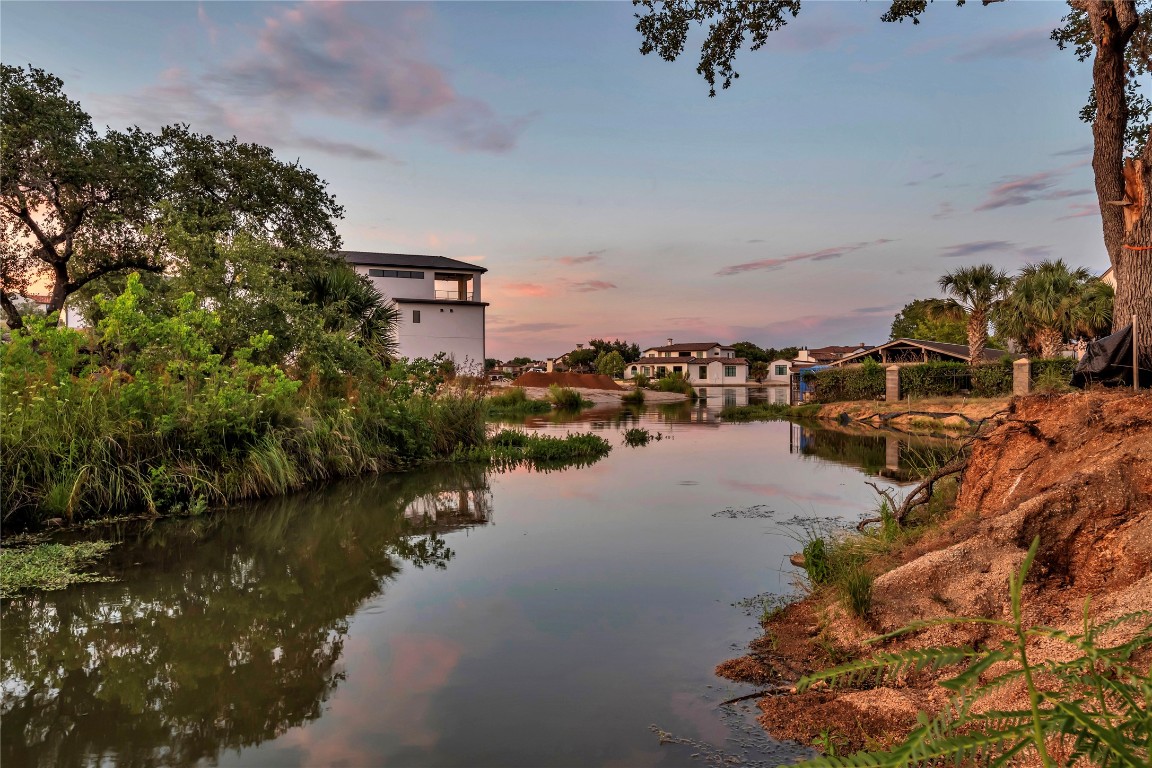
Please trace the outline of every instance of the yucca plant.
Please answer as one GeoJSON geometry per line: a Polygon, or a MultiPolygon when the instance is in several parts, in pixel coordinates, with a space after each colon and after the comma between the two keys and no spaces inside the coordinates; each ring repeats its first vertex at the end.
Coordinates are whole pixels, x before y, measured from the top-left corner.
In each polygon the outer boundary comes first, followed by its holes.
{"type": "Polygon", "coordinates": [[[952,693],[947,707],[933,719],[921,712],[918,726],[901,745],[887,751],[866,751],[847,756],[826,755],[799,764],[807,768],[912,766],[949,764],[999,766],[1030,758],[1049,768],[1059,765],[1091,764],[1104,767],[1147,768],[1152,752],[1152,688],[1146,659],[1143,667],[1132,659],[1138,650],[1152,646],[1152,611],[1137,611],[1097,625],[1085,601],[1082,629],[1078,634],[1043,626],[1025,626],[1022,617],[1022,588],[1040,541],[1036,538],[1018,572],[1010,579],[1011,619],[961,618],[916,622],[873,641],[878,642],[940,624],[988,624],[1006,631],[1007,639],[979,648],[947,646],[879,654],[805,677],[796,686],[802,692],[819,683],[835,686],[884,683],[902,674],[962,665],[963,671],[939,684],[952,693]],[[1028,707],[1010,710],[976,709],[989,694],[1017,681],[1023,681],[1028,694],[1028,707]],[[1031,658],[1028,642],[1039,638],[1066,644],[1076,651],[1071,661],[1031,658]],[[1103,645],[1104,634],[1120,625],[1143,624],[1131,639],[1113,646],[1103,645]],[[1062,758],[1057,762],[1050,749],[1059,744],[1062,758]]]}

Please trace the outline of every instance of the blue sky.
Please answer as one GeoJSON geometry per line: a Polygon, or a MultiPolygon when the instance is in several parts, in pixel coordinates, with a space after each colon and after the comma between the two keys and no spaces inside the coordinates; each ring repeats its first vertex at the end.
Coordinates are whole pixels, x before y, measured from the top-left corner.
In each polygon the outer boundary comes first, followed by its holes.
{"type": "Polygon", "coordinates": [[[187,122],[197,131],[261,142],[317,171],[348,211],[340,229],[348,249],[442,254],[486,265],[490,356],[556,355],[596,335],[653,343],[668,337],[778,345],[882,342],[895,311],[914,298],[936,295],[935,280],[948,269],[988,261],[1010,271],[1042,257],[1059,257],[1100,272],[1107,266],[1090,174],[1090,129],[1076,118],[1090,85],[1090,69],[1047,39],[1067,7],[1063,3],[1018,1],[987,6],[934,3],[919,26],[879,22],[886,3],[811,2],[759,52],[742,52],[735,86],[709,100],[692,44],[675,64],[641,54],[631,4],[618,2],[326,3],[2,3],[0,49],[6,64],[31,64],[57,74],[102,127],[187,122]]]}

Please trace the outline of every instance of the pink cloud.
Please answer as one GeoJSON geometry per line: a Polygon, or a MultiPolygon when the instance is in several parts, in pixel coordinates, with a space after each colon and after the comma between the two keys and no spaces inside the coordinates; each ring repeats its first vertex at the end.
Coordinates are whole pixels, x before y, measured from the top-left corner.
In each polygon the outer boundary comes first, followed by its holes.
{"type": "Polygon", "coordinates": [[[1009,176],[993,186],[988,192],[986,198],[975,210],[984,211],[1007,207],[1020,206],[1043,200],[1054,200],[1090,194],[1092,190],[1087,188],[1071,189],[1061,189],[1057,187],[1063,175],[1072,168],[1083,165],[1083,161],[1072,165],[1049,171],[1043,171],[1023,176],[1009,176]]]}
{"type": "Polygon", "coordinates": [[[894,241],[890,239],[883,238],[868,242],[859,242],[808,252],[804,252],[782,257],[764,259],[728,266],[716,272],[716,276],[729,276],[757,270],[774,270],[782,268],[786,264],[804,261],[821,261],[839,258],[871,246],[881,245],[894,241]]]}
{"type": "Polygon", "coordinates": [[[506,284],[503,288],[501,292],[507,295],[515,296],[542,297],[552,295],[554,291],[550,288],[538,283],[517,282],[506,284]]]}
{"type": "Polygon", "coordinates": [[[563,280],[568,290],[581,293],[593,292],[612,289],[618,287],[613,283],[601,280],[572,281],[563,280]]]}

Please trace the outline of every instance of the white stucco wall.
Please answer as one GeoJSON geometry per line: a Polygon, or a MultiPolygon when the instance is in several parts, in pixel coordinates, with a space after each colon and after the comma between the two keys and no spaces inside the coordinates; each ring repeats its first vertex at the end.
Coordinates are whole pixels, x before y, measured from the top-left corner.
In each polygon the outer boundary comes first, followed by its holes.
{"type": "Polygon", "coordinates": [[[791,368],[791,360],[779,359],[769,363],[768,371],[768,375],[764,380],[764,384],[787,384],[790,382],[791,368]],[[776,368],[779,364],[785,366],[785,373],[782,375],[776,375],[776,368]]]}
{"type": "Polygon", "coordinates": [[[485,356],[485,306],[471,304],[423,303],[404,302],[396,304],[401,312],[398,334],[400,355],[409,358],[430,358],[442,351],[462,367],[477,366],[477,372],[482,372],[485,356]],[[413,311],[420,311],[420,323],[413,323],[413,311]]]}

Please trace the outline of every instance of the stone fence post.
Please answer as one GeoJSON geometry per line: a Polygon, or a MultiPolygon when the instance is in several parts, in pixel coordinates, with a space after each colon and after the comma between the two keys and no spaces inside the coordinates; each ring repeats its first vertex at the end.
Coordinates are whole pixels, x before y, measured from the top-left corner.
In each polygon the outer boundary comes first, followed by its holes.
{"type": "Polygon", "coordinates": [[[1013,364],[1013,385],[1012,392],[1014,396],[1026,396],[1030,394],[1031,388],[1031,382],[1030,361],[1026,358],[1017,359],[1013,364]]]}
{"type": "Polygon", "coordinates": [[[899,366],[893,365],[885,369],[885,386],[886,384],[885,397],[886,401],[893,402],[900,400],[900,371],[899,366]]]}

